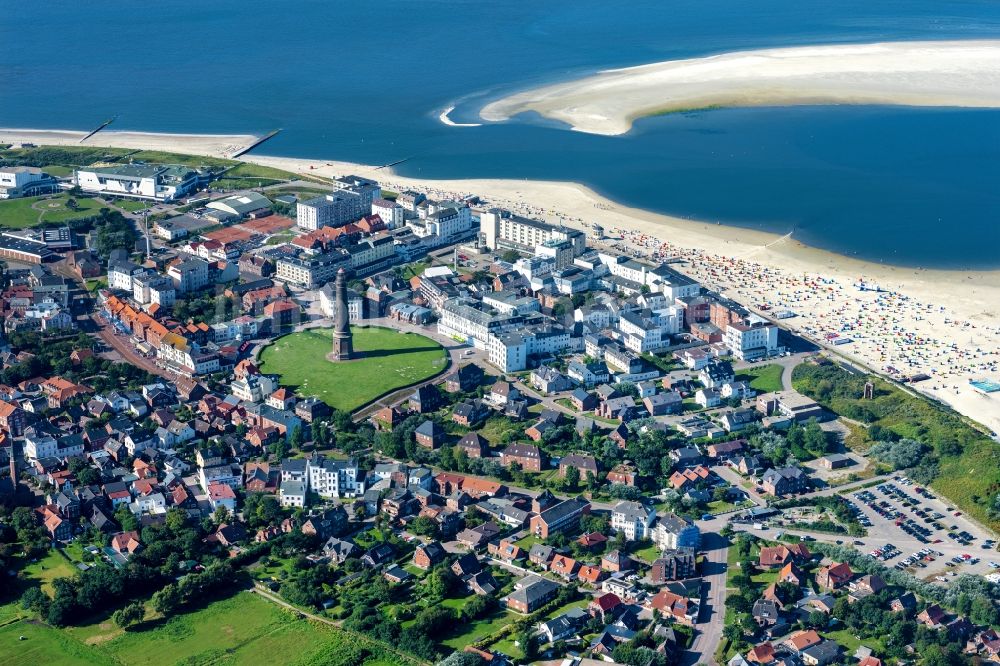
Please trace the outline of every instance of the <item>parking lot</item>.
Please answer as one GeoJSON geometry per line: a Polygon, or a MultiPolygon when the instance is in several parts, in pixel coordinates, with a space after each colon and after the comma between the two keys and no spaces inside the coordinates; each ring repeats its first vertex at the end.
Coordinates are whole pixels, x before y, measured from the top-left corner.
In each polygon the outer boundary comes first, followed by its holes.
{"type": "Polygon", "coordinates": [[[868,529],[868,538],[854,540],[855,547],[890,566],[908,570],[918,577],[944,579],[954,574],[968,572],[985,574],[1000,568],[1000,559],[993,536],[928,491],[902,476],[897,476],[877,486],[852,492],[848,497],[854,506],[859,522],[868,529]]]}

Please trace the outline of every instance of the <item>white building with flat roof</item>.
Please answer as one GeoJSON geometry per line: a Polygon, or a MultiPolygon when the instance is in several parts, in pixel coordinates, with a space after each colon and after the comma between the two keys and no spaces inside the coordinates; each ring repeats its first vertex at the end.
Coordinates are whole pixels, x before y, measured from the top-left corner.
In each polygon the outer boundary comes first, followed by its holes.
{"type": "Polygon", "coordinates": [[[725,330],[724,343],[737,359],[748,361],[769,357],[775,354],[779,351],[777,326],[759,317],[752,315],[745,322],[728,325],[725,330]]]}
{"type": "Polygon", "coordinates": [[[211,177],[211,172],[180,165],[128,164],[105,167],[79,169],[74,172],[73,183],[87,193],[111,196],[119,196],[145,200],[168,202],[185,196],[208,183],[211,177]]]}
{"type": "Polygon", "coordinates": [[[0,167],[0,199],[7,199],[39,195],[50,193],[58,189],[58,181],[37,167],[19,166],[12,166],[8,167],[0,167]]]}

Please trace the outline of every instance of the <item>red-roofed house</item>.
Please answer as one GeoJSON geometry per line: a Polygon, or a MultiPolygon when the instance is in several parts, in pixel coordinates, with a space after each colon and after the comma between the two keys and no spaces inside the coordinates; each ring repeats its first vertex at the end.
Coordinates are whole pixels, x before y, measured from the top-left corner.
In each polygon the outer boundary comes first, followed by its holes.
{"type": "Polygon", "coordinates": [[[622,604],[621,599],[613,593],[606,593],[593,599],[588,606],[588,611],[591,616],[599,618],[602,622],[607,623],[606,614],[612,612],[622,604]]]}
{"type": "Polygon", "coordinates": [[[141,547],[141,543],[139,539],[139,535],[137,531],[131,531],[119,532],[111,537],[111,544],[112,549],[121,554],[127,556],[133,554],[141,547]]]}
{"type": "Polygon", "coordinates": [[[817,584],[822,588],[830,590],[835,590],[847,584],[853,578],[854,573],[847,563],[831,563],[830,565],[822,567],[816,575],[817,584]]]}

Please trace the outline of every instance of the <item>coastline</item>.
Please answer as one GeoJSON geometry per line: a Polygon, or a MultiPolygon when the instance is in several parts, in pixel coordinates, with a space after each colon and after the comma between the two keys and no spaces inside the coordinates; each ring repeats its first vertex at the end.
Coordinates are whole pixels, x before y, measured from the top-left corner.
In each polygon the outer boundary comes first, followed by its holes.
{"type": "Polygon", "coordinates": [[[0,128],[0,143],[69,146],[87,146],[159,151],[213,157],[224,157],[252,144],[261,137],[253,135],[234,135],[167,133],[104,129],[81,143],[88,131],[53,129],[0,128]]]}
{"type": "Polygon", "coordinates": [[[1000,108],[1000,78],[993,63],[1000,61],[1000,40],[971,40],[967,41],[922,41],[790,47],[733,52],[706,57],[667,61],[621,69],[607,70],[578,79],[522,91],[489,103],[479,113],[486,121],[501,122],[528,110],[567,124],[575,131],[614,136],[628,132],[636,119],[653,115],[718,107],[730,107],[850,104],[1000,108]]]}
{"type": "MultiPolygon", "coordinates": [[[[515,212],[587,230],[592,223],[601,224],[609,236],[621,229],[629,245],[650,247],[653,237],[666,242],[671,253],[683,260],[682,270],[752,308],[766,302],[772,309],[793,309],[799,316],[783,323],[791,329],[817,336],[847,321],[858,322],[852,342],[835,351],[879,372],[891,364],[907,375],[925,371],[934,378],[911,387],[942,402],[1000,433],[1000,392],[987,396],[972,389],[967,380],[986,376],[1000,380],[1000,307],[990,305],[1000,303],[1000,271],[966,271],[928,270],[874,264],[810,247],[785,236],[754,230],[687,220],[620,205],[584,186],[566,182],[483,179],[428,180],[404,177],[385,169],[345,162],[250,154],[239,160],[314,177],[332,178],[350,172],[380,180],[388,190],[420,189],[437,198],[474,194],[515,212]],[[861,292],[854,287],[859,282],[877,286],[889,293],[861,292]]],[[[98,133],[83,145],[136,148],[118,142],[151,139],[143,148],[218,157],[217,148],[247,137],[185,135],[173,141],[174,135],[131,133],[125,138],[111,131],[98,133]]],[[[0,130],[0,143],[19,143],[16,137],[31,135],[36,144],[77,145],[78,139],[67,141],[66,136],[85,134],[53,130],[0,130]]]]}

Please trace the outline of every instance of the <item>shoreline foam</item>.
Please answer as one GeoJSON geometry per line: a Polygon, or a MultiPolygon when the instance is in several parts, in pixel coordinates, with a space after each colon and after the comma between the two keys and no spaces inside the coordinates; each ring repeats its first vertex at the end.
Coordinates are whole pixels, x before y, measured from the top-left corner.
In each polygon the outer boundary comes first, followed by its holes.
{"type": "Polygon", "coordinates": [[[706,57],[661,62],[621,69],[607,70],[575,80],[522,91],[487,104],[479,113],[486,121],[501,122],[528,110],[567,124],[576,131],[613,136],[629,132],[635,119],[664,113],[718,107],[818,105],[823,104],[869,104],[1000,108],[1000,78],[995,63],[1000,61],[1000,40],[964,41],[929,41],[790,47],[734,52],[706,57]]]}
{"type": "MultiPolygon", "coordinates": [[[[331,177],[352,173],[377,179],[389,189],[417,188],[439,199],[458,194],[476,194],[518,213],[581,228],[600,223],[608,233],[623,229],[633,247],[655,237],[665,241],[686,264],[681,267],[706,284],[752,307],[769,300],[783,303],[800,315],[783,323],[794,330],[821,332],[835,326],[836,320],[869,318],[874,312],[885,319],[872,330],[859,330],[854,342],[836,351],[880,373],[886,365],[895,365],[907,374],[926,371],[935,378],[912,387],[1000,433],[1000,394],[984,395],[969,387],[968,380],[985,376],[1000,379],[1000,271],[970,271],[925,270],[870,263],[804,245],[790,237],[760,231],[687,220],[620,205],[577,183],[489,179],[431,180],[403,177],[387,169],[344,162],[245,154],[240,160],[314,177],[331,177]],[[877,305],[880,294],[855,290],[859,281],[898,294],[887,306],[877,305]],[[899,362],[900,353],[915,359],[913,367],[899,362]],[[993,369],[974,369],[976,363],[994,363],[993,369]],[[929,341],[909,344],[908,339],[929,341]],[[948,347],[954,342],[959,352],[948,347]]],[[[220,137],[189,135],[170,145],[170,135],[154,135],[157,141],[145,148],[214,156],[220,137]]],[[[30,134],[38,145],[55,143],[45,138],[49,132],[66,146],[65,134],[85,134],[53,130],[0,130],[0,142],[20,142],[12,139],[30,134]]],[[[122,148],[115,132],[100,132],[87,144],[122,148]]],[[[221,137],[230,142],[241,137],[221,137]]]]}

